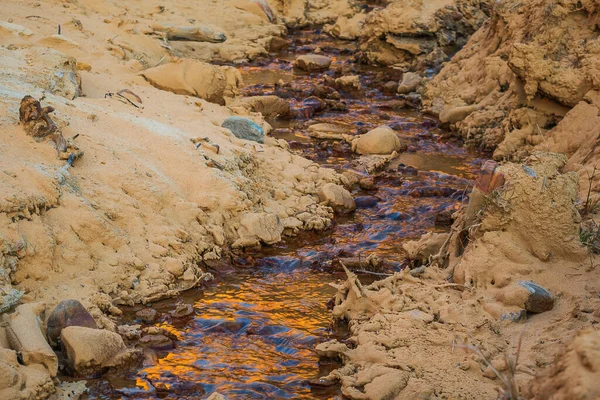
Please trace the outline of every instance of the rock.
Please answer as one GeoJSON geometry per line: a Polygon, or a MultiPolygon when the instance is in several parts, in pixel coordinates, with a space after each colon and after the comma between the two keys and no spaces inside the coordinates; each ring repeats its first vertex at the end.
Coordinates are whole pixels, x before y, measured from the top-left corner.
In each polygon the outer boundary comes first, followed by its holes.
{"type": "Polygon", "coordinates": [[[327,183],[321,187],[318,194],[320,201],[325,203],[337,212],[342,214],[354,211],[356,207],[354,200],[351,194],[344,188],[342,186],[331,183],[327,183]]]}
{"type": "Polygon", "coordinates": [[[171,315],[175,318],[184,318],[189,316],[195,313],[195,311],[193,307],[189,304],[181,304],[177,305],[176,309],[170,312],[171,315]]]}
{"type": "Polygon", "coordinates": [[[179,60],[142,71],[141,74],[147,81],[157,88],[179,94],[195,96],[214,103],[225,105],[225,98],[233,98],[240,94],[238,90],[242,82],[241,74],[236,68],[224,66],[218,66],[190,59],[179,59],[179,60]]]}
{"type": "Polygon", "coordinates": [[[24,293],[24,292],[14,288],[6,290],[5,288],[3,293],[0,293],[0,313],[3,313],[9,310],[18,304],[24,293]]]}
{"type": "Polygon", "coordinates": [[[117,332],[124,338],[128,340],[136,340],[140,338],[141,336],[141,325],[119,325],[117,328],[117,332]]]}
{"type": "Polygon", "coordinates": [[[297,57],[294,63],[294,66],[299,69],[307,72],[311,72],[327,70],[330,66],[332,62],[331,58],[326,56],[311,54],[303,55],[297,57]]]}
{"type": "Polygon", "coordinates": [[[70,326],[63,329],[61,335],[61,340],[67,353],[67,360],[68,366],[72,371],[81,376],[87,376],[103,372],[104,369],[120,365],[131,358],[132,354],[125,345],[121,336],[116,333],[101,329],[93,329],[85,327],[74,326],[70,326]]]}
{"type": "Polygon", "coordinates": [[[4,321],[8,322],[7,337],[10,344],[11,348],[19,352],[23,361],[24,365],[28,366],[36,364],[40,364],[44,366],[52,377],[56,376],[58,369],[58,360],[56,355],[47,342],[42,332],[39,315],[44,308],[39,304],[25,304],[17,307],[13,314],[4,316],[4,321]]]}
{"type": "Polygon", "coordinates": [[[387,126],[380,126],[359,137],[352,142],[352,150],[359,154],[390,154],[396,151],[400,151],[406,149],[406,145],[399,139],[394,130],[393,130],[387,126]]]}
{"type": "Polygon", "coordinates": [[[271,52],[279,52],[289,47],[290,45],[290,41],[281,37],[277,36],[273,36],[270,41],[268,46],[268,50],[271,52]]]}
{"type": "Polygon", "coordinates": [[[222,126],[230,130],[236,138],[254,141],[259,143],[264,144],[264,139],[265,135],[262,127],[253,121],[247,118],[239,117],[229,117],[223,122],[222,126]]]}
{"type": "Polygon", "coordinates": [[[273,244],[281,241],[281,234],[283,233],[284,227],[280,219],[276,214],[264,213],[247,213],[242,217],[238,231],[240,238],[245,239],[255,239],[268,244],[273,244]]]}
{"type": "Polygon", "coordinates": [[[343,140],[349,132],[349,128],[339,125],[327,123],[319,123],[308,126],[308,132],[309,136],[320,139],[343,140]]]}
{"type": "Polygon", "coordinates": [[[149,308],[136,312],[136,317],[142,320],[143,323],[149,324],[153,323],[156,319],[158,315],[158,313],[156,310],[149,308]]]}
{"type": "Polygon", "coordinates": [[[51,377],[48,372],[43,366],[39,365],[24,366],[19,362],[17,352],[13,350],[0,348],[0,399],[47,399],[54,391],[54,385],[51,377]]]}
{"type": "Polygon", "coordinates": [[[173,340],[161,334],[150,334],[142,337],[138,343],[141,346],[151,348],[155,350],[171,350],[174,346],[173,340]]]}
{"type": "Polygon", "coordinates": [[[374,196],[359,196],[361,197],[357,197],[354,199],[356,206],[356,208],[371,208],[376,207],[380,200],[380,199],[374,196]]]}
{"type": "Polygon", "coordinates": [[[157,23],[152,25],[152,29],[156,32],[164,33],[167,39],[175,41],[182,40],[202,42],[219,43],[225,42],[227,39],[226,35],[218,29],[206,25],[190,26],[175,26],[167,24],[159,24],[157,23]]]}
{"type": "Polygon", "coordinates": [[[398,89],[399,85],[398,82],[394,81],[389,81],[383,85],[383,89],[384,93],[396,93],[398,89]]]}
{"type": "Polygon", "coordinates": [[[358,92],[362,90],[362,86],[360,82],[360,77],[357,75],[349,75],[345,76],[335,79],[335,85],[337,89],[346,91],[347,92],[358,92]]]}
{"type": "Polygon", "coordinates": [[[497,300],[504,304],[505,306],[514,307],[526,310],[533,313],[539,313],[551,310],[554,304],[554,298],[549,291],[535,283],[530,281],[518,281],[520,282],[504,287],[496,296],[497,300]]]}
{"type": "Polygon", "coordinates": [[[221,394],[217,392],[213,392],[206,400],[227,400],[227,398],[221,394]]]}
{"type": "Polygon", "coordinates": [[[56,306],[48,318],[47,323],[47,330],[46,334],[51,345],[56,346],[62,330],[63,329],[69,326],[80,326],[94,329],[98,328],[95,320],[82,304],[78,300],[63,300],[56,306]]]}
{"type": "Polygon", "coordinates": [[[551,310],[554,305],[554,298],[549,291],[533,282],[529,281],[521,281],[517,284],[529,291],[529,296],[525,302],[524,307],[527,311],[535,313],[539,313],[551,310]]]}
{"type": "Polygon", "coordinates": [[[254,112],[258,112],[268,119],[274,119],[278,117],[289,117],[291,114],[291,110],[290,103],[286,100],[274,95],[268,95],[266,96],[260,96],[244,97],[231,104],[231,106],[241,106],[254,112]]]}
{"type": "Polygon", "coordinates": [[[415,92],[421,83],[423,79],[417,74],[412,72],[408,72],[403,75],[402,80],[397,89],[397,93],[402,94],[407,94],[413,92],[415,92]]]}
{"type": "Polygon", "coordinates": [[[365,177],[367,178],[361,178],[358,182],[359,187],[364,190],[371,190],[375,189],[375,183],[374,178],[370,177],[365,177]]]}
{"type": "Polygon", "coordinates": [[[430,257],[438,253],[446,241],[450,236],[446,233],[435,233],[431,232],[424,235],[418,240],[405,242],[402,246],[403,250],[406,252],[408,260],[411,260],[412,264],[417,267],[421,265],[426,265],[429,261],[430,257]]]}
{"type": "Polygon", "coordinates": [[[324,27],[324,31],[329,34],[335,37],[346,40],[355,40],[360,36],[363,25],[366,18],[366,13],[359,13],[350,18],[341,15],[333,25],[327,25],[324,27]]]}
{"type": "Polygon", "coordinates": [[[471,105],[467,106],[462,106],[454,107],[452,106],[444,108],[439,117],[441,123],[455,124],[463,120],[472,113],[478,109],[478,105],[471,105]]]}

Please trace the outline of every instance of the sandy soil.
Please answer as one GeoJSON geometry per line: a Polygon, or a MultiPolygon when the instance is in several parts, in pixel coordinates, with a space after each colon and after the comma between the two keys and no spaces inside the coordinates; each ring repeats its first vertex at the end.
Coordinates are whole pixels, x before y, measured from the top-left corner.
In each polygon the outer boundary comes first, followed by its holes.
{"type": "MultiPolygon", "coordinates": [[[[176,294],[211,278],[201,269],[202,262],[218,259],[229,246],[240,248],[275,242],[302,229],[320,230],[330,225],[334,210],[318,202],[322,186],[342,182],[338,175],[290,153],[285,142],[266,137],[264,145],[238,139],[220,125],[231,115],[248,117],[269,131],[262,115],[229,104],[242,83],[235,69],[202,64],[251,60],[282,44],[287,28],[325,23],[333,35],[362,42],[362,61],[394,66],[426,76],[440,66],[442,71],[420,89],[425,108],[469,143],[494,151],[494,159],[512,161],[497,169],[505,184],[472,196],[471,205],[457,213],[451,232],[428,248],[428,257],[414,256],[430,265],[419,273],[402,272],[364,288],[352,273],[336,295],[333,317],[349,320],[352,336],[346,343],[328,342],[317,347],[321,356],[340,358],[345,365],[324,380],[341,381],[343,394],[352,399],[487,398],[593,399],[598,397],[600,297],[598,257],[581,243],[583,229],[595,226],[597,208],[581,207],[591,184],[595,196],[599,177],[588,178],[596,166],[600,101],[598,93],[598,7],[594,1],[509,0],[495,3],[466,1],[394,1],[365,15],[353,1],[180,1],[167,6],[145,0],[132,2],[85,0],[77,2],[21,1],[0,9],[0,119],[4,134],[0,150],[0,284],[3,309],[18,301],[44,303],[47,310],[65,298],[81,300],[101,327],[114,331],[118,305],[150,302],[176,294]],[[47,139],[36,141],[19,124],[19,104],[27,94],[54,108],[52,117],[71,149],[84,152],[71,166],[47,139]],[[532,305],[520,281],[532,281],[551,292],[553,308],[544,312],[523,312],[532,305]],[[446,64],[442,63],[475,32],[466,45],[446,64]],[[181,34],[201,37],[199,41],[174,40],[181,34]],[[130,90],[127,101],[115,94],[124,89],[130,90]],[[211,79],[197,80],[197,70],[210,75],[211,79]]],[[[20,366],[1,329],[0,334],[0,390],[16,398],[46,398],[56,389],[46,366],[20,366]]]]}

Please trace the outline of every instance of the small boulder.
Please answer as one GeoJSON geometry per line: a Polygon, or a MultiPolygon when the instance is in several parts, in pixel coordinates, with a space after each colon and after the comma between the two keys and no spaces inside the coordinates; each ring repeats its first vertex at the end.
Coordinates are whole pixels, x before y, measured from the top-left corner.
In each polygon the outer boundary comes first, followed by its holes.
{"type": "Polygon", "coordinates": [[[56,355],[47,342],[41,328],[41,322],[39,316],[43,311],[43,305],[38,303],[29,303],[18,306],[13,313],[4,317],[4,321],[7,322],[10,329],[6,329],[7,338],[11,348],[17,351],[20,355],[23,364],[27,366],[38,364],[44,366],[52,377],[56,376],[58,369],[58,360],[56,355]]]}
{"type": "Polygon", "coordinates": [[[52,346],[56,346],[62,330],[63,329],[69,326],[81,326],[94,329],[98,328],[95,320],[82,304],[76,300],[71,299],[61,301],[54,309],[48,318],[47,323],[47,337],[49,342],[52,346]]]}
{"type": "Polygon", "coordinates": [[[247,118],[239,117],[229,117],[223,122],[222,126],[230,130],[237,138],[242,139],[254,141],[259,143],[264,144],[264,140],[265,134],[263,128],[258,124],[251,120],[247,118]]]}
{"type": "Polygon", "coordinates": [[[406,144],[399,139],[394,130],[387,126],[380,126],[360,136],[352,142],[352,150],[359,154],[390,154],[396,151],[401,151],[406,149],[406,144]]]}
{"type": "Polygon", "coordinates": [[[258,240],[267,244],[273,244],[281,241],[281,234],[283,233],[284,227],[280,219],[276,214],[264,213],[247,213],[241,218],[238,233],[241,239],[253,239],[258,240]]]}
{"type": "Polygon", "coordinates": [[[318,193],[320,201],[325,203],[332,208],[338,213],[343,214],[351,212],[356,209],[356,204],[351,194],[342,186],[331,183],[327,183],[321,187],[318,193]]]}
{"type": "Polygon", "coordinates": [[[352,93],[355,92],[359,92],[363,89],[360,81],[360,77],[357,75],[346,75],[348,76],[343,76],[335,80],[335,85],[337,89],[352,93]]]}
{"type": "Polygon", "coordinates": [[[421,76],[415,73],[411,72],[406,72],[403,76],[402,80],[398,86],[397,93],[402,94],[407,94],[413,92],[417,90],[422,81],[421,76]]]}
{"type": "Polygon", "coordinates": [[[333,60],[329,57],[321,55],[309,54],[305,54],[307,55],[302,55],[296,58],[294,65],[297,68],[303,71],[310,72],[328,70],[333,60]]]}
{"type": "Polygon", "coordinates": [[[132,352],[125,345],[121,336],[116,333],[101,329],[93,329],[85,327],[74,326],[70,326],[63,329],[61,333],[61,340],[67,353],[67,359],[68,365],[72,372],[82,376],[88,376],[104,372],[104,369],[119,366],[131,358],[132,352]]]}

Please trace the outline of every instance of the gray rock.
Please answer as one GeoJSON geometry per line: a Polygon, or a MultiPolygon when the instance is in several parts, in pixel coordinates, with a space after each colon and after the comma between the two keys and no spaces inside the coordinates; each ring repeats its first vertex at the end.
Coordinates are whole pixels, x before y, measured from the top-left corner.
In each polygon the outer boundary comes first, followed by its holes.
{"type": "Polygon", "coordinates": [[[54,308],[47,321],[47,337],[50,344],[54,346],[57,344],[63,329],[69,326],[80,326],[94,329],[98,328],[94,319],[82,304],[76,300],[71,299],[62,301],[54,308]]]}
{"type": "Polygon", "coordinates": [[[520,281],[518,284],[527,290],[530,294],[528,298],[525,303],[525,309],[530,312],[537,313],[548,311],[552,309],[554,304],[554,297],[549,291],[535,283],[530,281],[520,281]]]}
{"type": "Polygon", "coordinates": [[[265,135],[262,127],[249,119],[241,117],[229,117],[223,122],[222,127],[229,129],[237,138],[254,141],[263,144],[265,135]]]}

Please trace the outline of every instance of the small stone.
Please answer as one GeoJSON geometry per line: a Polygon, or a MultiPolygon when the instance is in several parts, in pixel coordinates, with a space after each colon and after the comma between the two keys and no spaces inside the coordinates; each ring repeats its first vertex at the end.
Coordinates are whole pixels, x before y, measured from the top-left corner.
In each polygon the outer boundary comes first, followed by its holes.
{"type": "Polygon", "coordinates": [[[352,150],[359,154],[390,154],[395,151],[406,150],[406,144],[399,139],[394,130],[387,126],[380,126],[359,137],[352,142],[352,150]]]}
{"type": "Polygon", "coordinates": [[[156,310],[149,308],[136,312],[136,317],[140,319],[143,323],[149,324],[153,323],[156,319],[158,315],[158,313],[156,310]]]}
{"type": "Polygon", "coordinates": [[[370,177],[366,177],[359,180],[358,184],[361,189],[366,190],[373,190],[375,187],[375,183],[374,178],[370,177]]]}
{"type": "Polygon", "coordinates": [[[229,117],[223,122],[222,126],[230,130],[236,138],[254,141],[259,143],[264,144],[264,140],[265,134],[263,128],[259,125],[253,121],[249,119],[241,117],[229,117]]]}
{"type": "Polygon", "coordinates": [[[117,332],[123,337],[128,340],[136,340],[140,338],[141,336],[141,325],[121,325],[117,327],[117,332]]]}
{"type": "Polygon", "coordinates": [[[62,301],[54,308],[47,321],[47,338],[51,345],[56,346],[62,330],[69,326],[80,326],[94,329],[98,328],[95,320],[82,304],[76,300],[71,299],[62,301]]]}
{"type": "Polygon", "coordinates": [[[327,183],[320,189],[318,194],[321,201],[332,207],[335,211],[342,214],[354,211],[356,207],[354,200],[351,194],[344,188],[342,186],[331,183],[327,183]]]}
{"type": "Polygon", "coordinates": [[[142,337],[138,343],[140,346],[145,347],[151,348],[155,350],[171,350],[174,346],[173,340],[161,334],[150,334],[142,337]]]}
{"type": "Polygon", "coordinates": [[[194,308],[189,304],[179,304],[170,314],[175,318],[185,318],[195,313],[194,308]]]}
{"type": "Polygon", "coordinates": [[[397,93],[402,94],[407,94],[416,91],[421,83],[423,79],[417,74],[412,72],[408,72],[403,75],[403,78],[397,89],[397,93]]]}
{"type": "Polygon", "coordinates": [[[524,306],[527,311],[535,313],[539,313],[551,310],[554,304],[554,298],[550,292],[544,288],[533,282],[529,281],[520,281],[518,284],[529,291],[530,294],[525,303],[524,306]]]}
{"type": "Polygon", "coordinates": [[[332,62],[331,58],[326,56],[311,54],[301,55],[295,59],[294,66],[299,69],[308,72],[320,71],[329,69],[332,62]]]}
{"type": "Polygon", "coordinates": [[[383,85],[383,92],[386,93],[396,93],[398,89],[399,84],[397,82],[393,81],[389,81],[383,85]]]}

